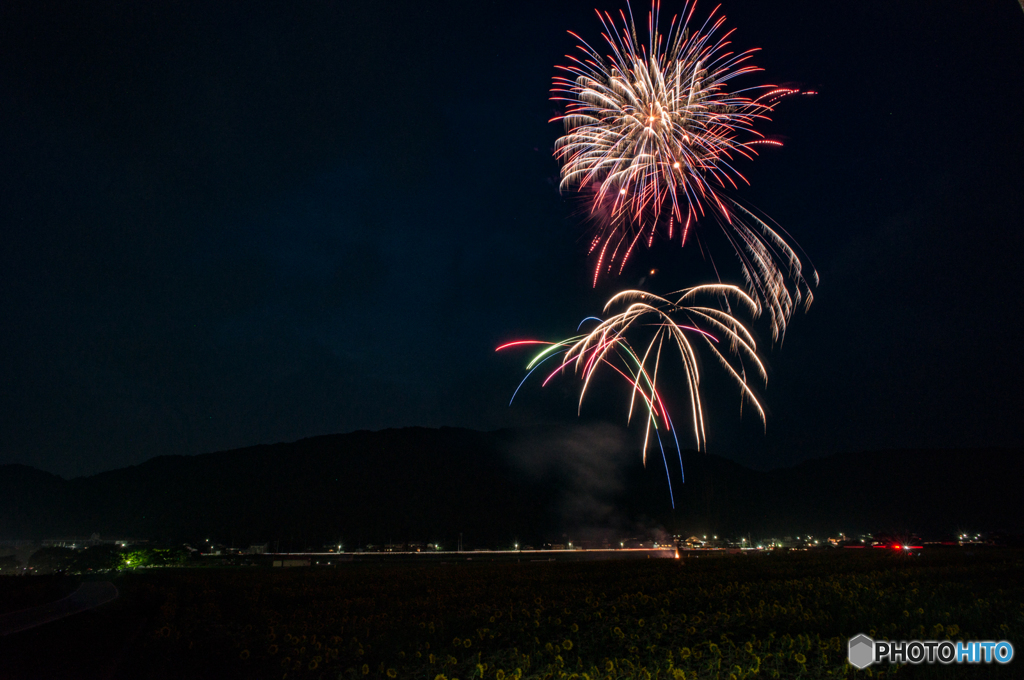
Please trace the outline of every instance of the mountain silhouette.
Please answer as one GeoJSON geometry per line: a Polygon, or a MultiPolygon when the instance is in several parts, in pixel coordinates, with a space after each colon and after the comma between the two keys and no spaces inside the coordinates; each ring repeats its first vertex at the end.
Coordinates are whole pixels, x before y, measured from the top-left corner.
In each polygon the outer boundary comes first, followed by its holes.
{"type": "Polygon", "coordinates": [[[648,448],[645,466],[634,435],[612,426],[582,425],[485,432],[454,428],[408,428],[313,437],[297,441],[191,456],[160,456],[135,466],[69,480],[22,465],[0,465],[0,539],[37,539],[92,535],[178,542],[212,540],[237,547],[266,542],[276,549],[300,549],[342,542],[349,549],[370,544],[434,542],[453,548],[461,535],[464,547],[503,547],[570,540],[612,541],[654,532],[766,536],[896,531],[948,537],[960,531],[1023,531],[1024,525],[1017,490],[1024,471],[1020,449],[921,450],[839,454],[772,471],[757,471],[718,456],[690,451],[682,452],[683,483],[677,453],[648,448]]]}

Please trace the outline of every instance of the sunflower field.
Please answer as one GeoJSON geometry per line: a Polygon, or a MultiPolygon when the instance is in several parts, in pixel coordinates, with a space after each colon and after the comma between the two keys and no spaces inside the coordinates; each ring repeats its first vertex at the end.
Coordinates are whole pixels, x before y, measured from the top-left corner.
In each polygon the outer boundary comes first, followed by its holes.
{"type": "Polygon", "coordinates": [[[873,666],[859,672],[846,663],[847,640],[862,631],[877,639],[1009,639],[1017,647],[1024,624],[1024,554],[1005,550],[970,556],[959,549],[915,558],[874,551],[836,551],[697,559],[530,563],[344,564],[327,568],[163,569],[124,575],[122,589],[155,603],[142,650],[152,677],[326,678],[352,680],[662,680],[770,678],[963,677],[967,671],[1009,678],[1021,659],[1003,667],[873,666]]]}

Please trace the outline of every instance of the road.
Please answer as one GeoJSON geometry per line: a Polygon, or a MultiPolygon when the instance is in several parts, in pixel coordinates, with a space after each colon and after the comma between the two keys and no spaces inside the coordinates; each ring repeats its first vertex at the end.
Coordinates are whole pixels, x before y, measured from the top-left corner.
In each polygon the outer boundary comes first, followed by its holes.
{"type": "Polygon", "coordinates": [[[5,636],[49,623],[85,611],[114,600],[120,594],[112,582],[86,581],[72,594],[60,600],[22,610],[0,615],[0,636],[5,636]]]}

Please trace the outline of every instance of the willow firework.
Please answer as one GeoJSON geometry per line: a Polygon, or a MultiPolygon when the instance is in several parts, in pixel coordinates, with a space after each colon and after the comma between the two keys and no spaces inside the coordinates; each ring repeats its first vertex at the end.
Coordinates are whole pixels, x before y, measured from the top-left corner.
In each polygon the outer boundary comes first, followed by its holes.
{"type": "Polygon", "coordinates": [[[546,346],[527,365],[528,373],[514,393],[512,400],[529,377],[544,364],[557,357],[557,366],[545,377],[544,384],[571,367],[582,380],[579,402],[580,409],[596,371],[603,366],[625,379],[631,385],[627,422],[631,421],[637,406],[646,414],[643,453],[646,464],[647,449],[653,433],[668,471],[660,430],[671,433],[678,453],[679,445],[674,425],[657,387],[663,349],[667,341],[679,349],[690,404],[694,437],[698,451],[706,447],[706,437],[700,391],[700,375],[697,347],[706,347],[739,389],[742,403],[750,403],[765,424],[765,413],[748,382],[748,369],[766,382],[765,368],[758,357],[754,337],[736,317],[716,306],[698,303],[703,299],[719,305],[731,303],[756,314],[758,304],[739,287],[722,284],[708,284],[673,293],[674,300],[635,290],[621,292],[606,302],[605,313],[625,305],[624,309],[604,320],[590,317],[581,323],[580,328],[589,321],[596,324],[590,332],[555,342],[523,340],[502,344],[497,351],[517,346],[540,345],[546,346]]]}
{"type": "Polygon", "coordinates": [[[770,313],[773,337],[780,338],[796,306],[811,304],[812,297],[800,257],[782,234],[723,192],[747,181],[733,165],[737,158],[753,158],[759,144],[779,145],[756,131],[755,124],[768,119],[778,100],[799,91],[766,85],[742,89],[729,89],[732,79],[761,70],[749,63],[753,50],[740,53],[729,51],[729,32],[721,33],[724,17],[712,14],[697,30],[690,30],[696,4],[687,2],[681,15],[673,17],[666,33],[658,32],[660,7],[657,1],[648,15],[646,44],[639,42],[633,16],[620,11],[621,25],[610,14],[598,12],[609,54],[603,55],[580,38],[581,57],[568,56],[571,61],[554,80],[553,100],[564,102],[565,113],[552,120],[563,120],[567,133],[556,141],[555,154],[562,164],[560,190],[576,190],[588,199],[589,212],[598,225],[590,250],[597,257],[593,280],[617,267],[620,273],[638,244],[650,246],[658,232],[685,245],[699,219],[709,216],[717,221],[739,258],[748,287],[770,313]]]}

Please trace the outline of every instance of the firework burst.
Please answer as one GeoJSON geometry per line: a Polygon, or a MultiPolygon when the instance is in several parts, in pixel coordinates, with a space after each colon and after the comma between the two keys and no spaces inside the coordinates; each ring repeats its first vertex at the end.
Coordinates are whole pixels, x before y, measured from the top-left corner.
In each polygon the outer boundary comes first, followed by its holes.
{"type": "Polygon", "coordinates": [[[779,99],[799,91],[766,85],[742,89],[729,89],[734,78],[760,71],[749,63],[753,50],[740,53],[729,50],[731,32],[721,32],[724,19],[713,11],[705,23],[691,31],[695,3],[686,2],[683,13],[672,18],[667,33],[658,32],[660,3],[656,0],[647,18],[647,43],[640,42],[632,15],[620,11],[620,23],[607,13],[598,12],[608,53],[604,55],[575,34],[582,52],[554,80],[553,99],[564,103],[565,113],[552,120],[563,120],[567,133],[556,141],[555,154],[562,164],[560,190],[575,190],[585,197],[598,229],[589,249],[596,257],[594,284],[602,272],[621,271],[638,245],[650,246],[658,233],[686,244],[701,217],[716,219],[739,258],[747,287],[769,313],[774,338],[780,338],[795,308],[813,300],[800,258],[783,234],[723,193],[747,181],[733,165],[738,158],[753,158],[759,145],[780,145],[758,133],[754,125],[768,119],[779,99]]]}
{"type": "Polygon", "coordinates": [[[701,375],[697,348],[706,348],[740,390],[741,404],[750,403],[764,424],[765,413],[748,382],[748,371],[766,381],[765,368],[758,357],[754,337],[736,317],[716,306],[726,301],[755,313],[758,304],[739,287],[722,284],[709,284],[673,293],[674,300],[637,290],[624,291],[611,298],[605,306],[605,312],[626,306],[605,320],[590,316],[579,325],[596,324],[590,332],[555,342],[523,340],[503,344],[496,350],[533,345],[545,346],[527,365],[528,373],[513,394],[512,400],[527,379],[543,365],[554,359],[556,365],[545,378],[543,385],[570,368],[582,379],[579,408],[598,369],[604,367],[626,380],[631,387],[627,423],[638,409],[645,414],[644,459],[646,464],[648,443],[657,440],[668,473],[668,465],[660,432],[671,433],[682,463],[676,431],[657,386],[663,349],[674,344],[679,351],[688,390],[694,438],[697,450],[706,449],[706,436],[700,392],[701,375]]]}

